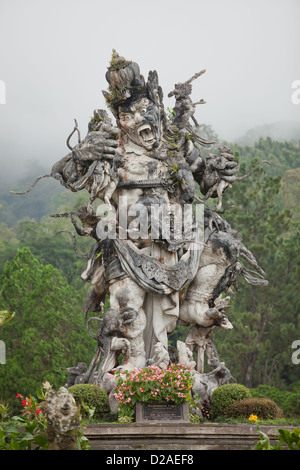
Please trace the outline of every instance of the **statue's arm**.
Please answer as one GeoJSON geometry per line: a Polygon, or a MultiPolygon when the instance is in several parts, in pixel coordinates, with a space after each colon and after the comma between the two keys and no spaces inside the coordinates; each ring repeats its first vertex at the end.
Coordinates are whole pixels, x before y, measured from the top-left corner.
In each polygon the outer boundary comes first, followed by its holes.
{"type": "Polygon", "coordinates": [[[192,141],[188,141],[186,145],[186,150],[185,157],[193,174],[195,181],[199,184],[202,194],[205,195],[210,191],[210,197],[218,197],[217,190],[218,183],[222,180],[230,184],[234,182],[236,178],[236,174],[238,171],[238,167],[231,152],[227,150],[226,154],[228,158],[223,157],[223,166],[218,165],[218,156],[211,155],[208,161],[201,154],[199,149],[192,141]]]}
{"type": "Polygon", "coordinates": [[[91,119],[88,125],[88,132],[83,140],[78,139],[78,143],[72,147],[70,143],[71,134],[67,140],[67,144],[71,152],[54,165],[51,171],[51,176],[60,181],[61,184],[73,191],[77,191],[86,187],[87,183],[91,184],[95,180],[95,176],[98,175],[97,181],[99,182],[105,177],[105,171],[108,167],[113,168],[120,157],[116,153],[119,144],[118,140],[119,132],[110,119],[105,111],[101,110],[95,110],[94,115],[91,119]]]}

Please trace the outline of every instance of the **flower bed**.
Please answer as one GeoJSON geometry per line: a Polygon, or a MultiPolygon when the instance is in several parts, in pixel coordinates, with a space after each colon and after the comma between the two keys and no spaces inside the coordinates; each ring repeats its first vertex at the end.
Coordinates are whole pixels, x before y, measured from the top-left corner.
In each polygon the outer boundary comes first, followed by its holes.
{"type": "Polygon", "coordinates": [[[152,401],[165,402],[171,402],[177,404],[183,403],[191,400],[191,396],[190,392],[193,384],[191,369],[186,367],[181,364],[172,364],[169,368],[161,369],[156,366],[152,366],[142,369],[137,369],[130,371],[116,372],[117,380],[115,390],[115,397],[119,404],[119,416],[125,416],[134,417],[135,413],[135,405],[137,401],[144,402],[152,401]]]}

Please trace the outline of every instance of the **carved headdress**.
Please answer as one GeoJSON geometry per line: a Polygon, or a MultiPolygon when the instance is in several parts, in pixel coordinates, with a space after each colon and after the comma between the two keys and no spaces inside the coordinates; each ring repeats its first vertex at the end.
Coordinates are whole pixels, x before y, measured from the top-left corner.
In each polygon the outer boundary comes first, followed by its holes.
{"type": "Polygon", "coordinates": [[[114,50],[113,51],[111,61],[106,74],[106,79],[109,84],[109,91],[102,91],[108,105],[115,117],[118,117],[118,108],[120,105],[125,106],[130,106],[131,103],[141,98],[146,97],[160,105],[161,105],[163,96],[162,90],[158,83],[158,76],[156,71],[149,71],[148,80],[146,83],[143,75],[141,75],[139,66],[136,62],[128,61],[122,57],[114,50]]]}

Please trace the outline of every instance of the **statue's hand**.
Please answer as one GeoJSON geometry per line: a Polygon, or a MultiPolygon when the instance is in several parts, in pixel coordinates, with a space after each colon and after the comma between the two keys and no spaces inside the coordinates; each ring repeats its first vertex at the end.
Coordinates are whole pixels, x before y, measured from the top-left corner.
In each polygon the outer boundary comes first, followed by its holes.
{"type": "Polygon", "coordinates": [[[118,146],[119,130],[113,124],[106,111],[104,110],[98,109],[94,111],[94,114],[91,118],[88,127],[88,135],[72,149],[73,159],[74,161],[79,163],[97,161],[105,159],[113,159],[116,150],[118,146]]]}
{"type": "Polygon", "coordinates": [[[137,311],[132,308],[129,307],[127,308],[121,312],[120,313],[120,320],[123,325],[126,325],[133,322],[137,319],[138,314],[137,311]]]}
{"type": "Polygon", "coordinates": [[[210,154],[207,158],[202,180],[200,183],[201,191],[205,194],[209,193],[209,197],[216,197],[221,190],[224,191],[226,187],[235,181],[238,170],[237,162],[234,161],[234,156],[231,152],[229,148],[222,146],[224,147],[219,147],[220,151],[219,155],[210,154]],[[222,181],[222,189],[220,185],[219,187],[219,191],[216,189],[222,181]]]}
{"type": "Polygon", "coordinates": [[[238,166],[236,162],[232,161],[227,161],[224,169],[222,169],[218,171],[218,175],[220,180],[224,180],[229,183],[231,183],[235,181],[236,177],[237,176],[235,176],[238,171],[238,166]]]}
{"type": "Polygon", "coordinates": [[[225,146],[220,145],[219,148],[220,152],[219,156],[215,158],[215,165],[219,175],[219,178],[228,182],[231,183],[235,180],[235,176],[238,171],[238,167],[237,162],[234,161],[234,156],[232,153],[230,148],[225,146]],[[218,166],[219,161],[220,165],[218,166]]]}
{"type": "Polygon", "coordinates": [[[83,141],[74,147],[73,152],[73,157],[75,161],[82,162],[100,160],[107,159],[112,160],[115,154],[116,150],[118,146],[117,134],[115,131],[113,134],[101,129],[100,131],[93,131],[87,134],[83,141]]]}

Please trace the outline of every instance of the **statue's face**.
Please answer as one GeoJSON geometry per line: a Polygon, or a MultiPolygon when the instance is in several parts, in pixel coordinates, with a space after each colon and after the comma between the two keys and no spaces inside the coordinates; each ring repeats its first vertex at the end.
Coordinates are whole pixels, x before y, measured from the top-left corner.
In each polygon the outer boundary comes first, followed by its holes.
{"type": "Polygon", "coordinates": [[[133,142],[149,150],[158,146],[161,134],[161,124],[160,111],[157,105],[145,97],[131,104],[130,108],[122,106],[119,109],[119,126],[123,129],[133,142]]]}

